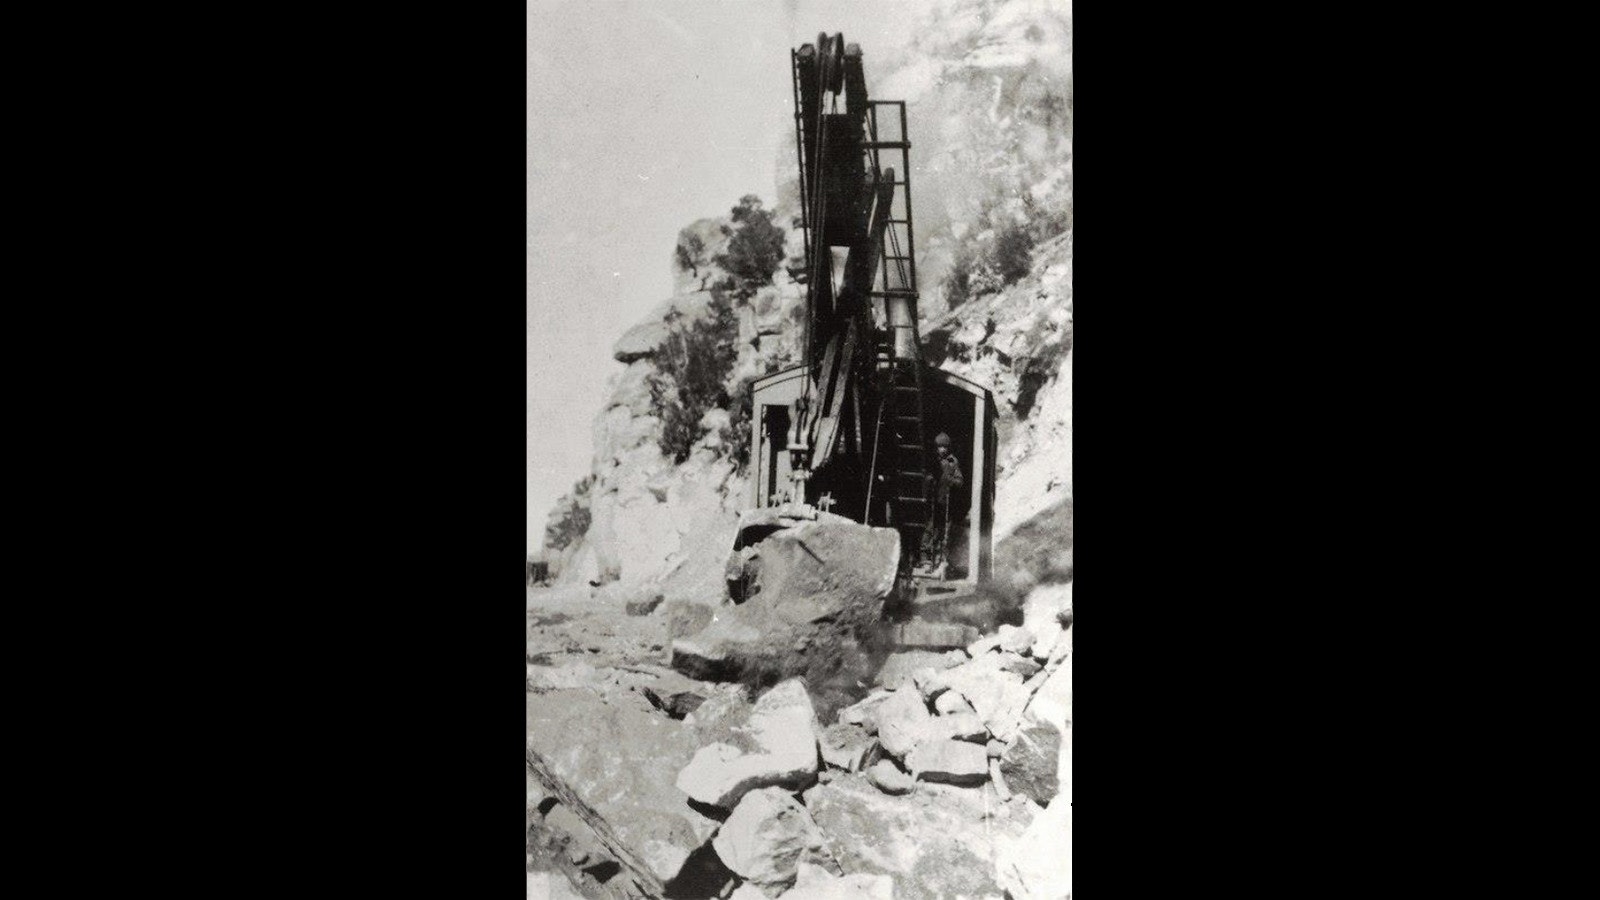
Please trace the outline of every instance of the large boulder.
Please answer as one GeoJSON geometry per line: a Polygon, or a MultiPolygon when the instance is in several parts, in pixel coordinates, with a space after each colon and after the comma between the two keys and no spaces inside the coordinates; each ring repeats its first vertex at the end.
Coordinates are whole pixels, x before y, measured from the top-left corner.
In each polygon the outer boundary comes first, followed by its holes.
{"type": "Polygon", "coordinates": [[[1001,758],[1000,771],[1009,789],[1026,796],[1043,805],[1048,805],[1060,789],[1057,772],[1062,736],[1061,730],[1052,723],[1026,720],[1001,758]]]}
{"type": "Polygon", "coordinates": [[[780,529],[753,545],[755,551],[745,562],[745,601],[739,608],[748,620],[793,626],[806,624],[885,598],[894,585],[900,553],[899,534],[892,529],[871,527],[822,511],[813,519],[780,529]]]}
{"type": "Polygon", "coordinates": [[[691,727],[637,702],[643,698],[631,691],[622,691],[613,699],[589,689],[560,689],[527,695],[527,765],[544,790],[591,829],[595,840],[622,868],[642,893],[659,897],[679,879],[696,875],[690,856],[709,841],[718,823],[692,808],[672,785],[672,776],[691,759],[699,742],[691,727]]]}
{"type": "Polygon", "coordinates": [[[892,876],[896,899],[1000,896],[997,861],[1002,840],[1020,837],[1038,809],[1023,797],[1001,803],[988,787],[978,790],[941,784],[922,784],[915,793],[901,798],[884,794],[862,774],[839,777],[805,792],[805,804],[824,835],[826,849],[846,875],[861,873],[892,876]]]}
{"type": "Polygon", "coordinates": [[[1067,658],[1044,682],[1027,707],[1013,739],[1001,759],[1000,769],[1009,789],[1027,796],[1042,805],[1050,804],[1060,791],[1063,750],[1071,725],[1071,661],[1067,658]]]}
{"type": "Polygon", "coordinates": [[[723,864],[741,877],[773,893],[794,882],[798,863],[804,857],[822,860],[822,834],[806,809],[787,789],[772,787],[749,792],[739,802],[717,833],[712,845],[723,864]]]}
{"type": "Polygon", "coordinates": [[[818,703],[830,712],[859,698],[855,683],[871,680],[881,656],[870,649],[881,630],[882,605],[894,587],[900,551],[897,531],[866,526],[840,516],[819,512],[813,520],[790,520],[792,524],[772,524],[778,529],[740,552],[742,603],[717,608],[710,623],[697,634],[678,637],[672,642],[672,666],[694,678],[758,682],[804,676],[812,687],[818,703]]]}
{"type": "Polygon", "coordinates": [[[790,680],[773,687],[756,702],[745,725],[731,729],[727,741],[719,741],[699,749],[676,776],[676,787],[694,801],[731,810],[748,791],[769,786],[785,786],[792,790],[804,788],[813,782],[819,767],[818,732],[812,704],[801,681],[790,680]]]}
{"type": "Polygon", "coordinates": [[[912,687],[896,692],[877,707],[873,714],[879,742],[886,752],[898,758],[903,758],[917,745],[931,738],[930,723],[932,718],[920,693],[912,687]]]}

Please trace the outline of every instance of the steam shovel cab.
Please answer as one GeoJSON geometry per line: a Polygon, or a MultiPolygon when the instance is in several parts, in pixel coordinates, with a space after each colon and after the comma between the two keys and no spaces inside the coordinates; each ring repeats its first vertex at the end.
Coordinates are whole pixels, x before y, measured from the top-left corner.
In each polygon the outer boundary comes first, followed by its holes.
{"type": "MultiPolygon", "coordinates": [[[[953,450],[966,484],[951,499],[950,517],[952,525],[947,565],[941,573],[935,565],[912,566],[910,572],[920,593],[935,594],[966,590],[991,577],[995,464],[997,443],[996,410],[992,393],[971,381],[941,369],[924,365],[922,378],[925,395],[926,430],[931,434],[946,433],[951,437],[953,450]]],[[[798,366],[763,377],[752,382],[751,484],[748,504],[751,509],[776,507],[790,501],[805,502],[805,485],[792,470],[785,444],[792,426],[790,411],[805,385],[806,367],[798,366]]],[[[835,505],[832,511],[871,525],[889,527],[881,511],[871,518],[860,515],[861,510],[835,505]]],[[[902,547],[903,556],[916,556],[902,547]]]]}

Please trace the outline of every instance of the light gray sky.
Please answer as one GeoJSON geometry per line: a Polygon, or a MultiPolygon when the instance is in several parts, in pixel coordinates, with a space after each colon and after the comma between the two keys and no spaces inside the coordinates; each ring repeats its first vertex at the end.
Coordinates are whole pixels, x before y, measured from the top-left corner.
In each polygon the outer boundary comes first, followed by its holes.
{"type": "Polygon", "coordinates": [[[696,219],[725,213],[747,192],[773,204],[776,161],[786,151],[793,114],[788,49],[837,30],[864,49],[870,91],[874,61],[906,43],[917,0],[529,0],[527,27],[527,357],[528,549],[540,547],[546,516],[554,501],[591,468],[591,424],[606,395],[606,379],[622,367],[609,356],[614,340],[672,292],[671,256],[678,230],[696,219]]]}

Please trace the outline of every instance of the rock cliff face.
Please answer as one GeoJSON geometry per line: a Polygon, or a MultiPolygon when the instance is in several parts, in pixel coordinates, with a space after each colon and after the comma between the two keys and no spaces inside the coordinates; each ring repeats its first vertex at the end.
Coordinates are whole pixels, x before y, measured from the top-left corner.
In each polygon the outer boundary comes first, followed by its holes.
{"type": "MultiPolygon", "coordinates": [[[[1072,105],[1070,4],[1051,0],[940,0],[930,4],[907,50],[868,69],[874,97],[906,100],[911,131],[922,319],[927,359],[993,390],[1000,414],[995,536],[998,566],[1028,584],[1070,573],[1071,469],[1071,145],[1072,105]],[[1031,521],[1064,538],[1068,563],[1008,562],[1006,557],[1038,556],[1038,538],[1028,530],[1031,521]]],[[[659,447],[663,424],[649,385],[683,349],[678,330],[708,317],[728,274],[715,260],[728,246],[728,218],[697,221],[684,229],[678,244],[692,250],[673,261],[676,293],[616,341],[610,397],[593,422],[594,458],[588,533],[562,555],[560,580],[567,583],[619,581],[623,589],[686,597],[716,584],[749,483],[733,461],[725,430],[734,409],[711,409],[700,422],[703,433],[685,460],[676,464],[659,447]]],[[[785,257],[768,284],[736,306],[738,359],[724,381],[733,397],[752,378],[794,363],[805,289],[792,278],[803,256],[790,154],[779,152],[780,199],[772,220],[786,230],[785,257]]]]}
{"type": "Polygon", "coordinates": [[[1048,580],[1037,560],[1025,559],[1036,545],[1028,540],[1028,525],[1041,526],[1060,538],[1070,573],[1072,478],[1072,362],[1073,328],[1071,231],[1034,247],[1031,270],[1021,280],[1001,290],[974,298],[924,326],[931,342],[945,351],[943,367],[993,390],[999,414],[994,538],[999,576],[1025,570],[1033,581],[1048,580]]]}

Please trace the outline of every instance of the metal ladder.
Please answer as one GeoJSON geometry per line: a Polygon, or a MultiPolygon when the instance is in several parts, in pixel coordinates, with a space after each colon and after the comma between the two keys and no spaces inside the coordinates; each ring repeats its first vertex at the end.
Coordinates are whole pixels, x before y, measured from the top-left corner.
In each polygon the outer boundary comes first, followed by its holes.
{"type": "Polygon", "coordinates": [[[905,211],[903,218],[888,217],[880,258],[879,290],[870,292],[874,301],[883,303],[885,327],[874,336],[874,367],[885,379],[877,440],[880,455],[872,469],[875,479],[880,472],[884,480],[873,486],[885,489],[890,524],[902,533],[902,544],[912,557],[920,556],[923,534],[933,523],[933,473],[925,426],[923,364],[917,318],[916,262],[914,252],[910,189],[909,142],[904,101],[869,101],[868,140],[862,144],[869,172],[883,173],[882,155],[899,153],[898,165],[893,166],[897,198],[905,211]],[[879,111],[891,107],[897,114],[889,123],[898,125],[898,140],[884,140],[879,125],[879,111]],[[897,325],[889,318],[888,305],[895,299],[907,303],[909,321],[897,325]],[[912,355],[897,355],[896,345],[911,347],[912,355]]]}

